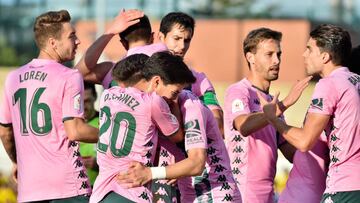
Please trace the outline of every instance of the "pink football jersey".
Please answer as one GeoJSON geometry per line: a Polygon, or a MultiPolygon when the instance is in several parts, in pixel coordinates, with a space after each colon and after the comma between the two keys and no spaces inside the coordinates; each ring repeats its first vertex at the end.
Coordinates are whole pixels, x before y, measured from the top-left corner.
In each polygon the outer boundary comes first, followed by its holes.
{"type": "Polygon", "coordinates": [[[207,201],[220,202],[241,202],[241,196],[236,184],[235,180],[231,172],[230,161],[229,156],[226,150],[225,145],[217,125],[217,123],[210,110],[194,95],[191,92],[183,90],[179,96],[179,103],[183,117],[183,120],[185,128],[185,149],[186,151],[197,148],[201,148],[206,149],[207,153],[206,168],[201,176],[184,178],[178,180],[179,186],[181,193],[181,198],[182,202],[203,202],[207,201]]]}
{"type": "Polygon", "coordinates": [[[259,99],[256,92],[258,92],[270,102],[273,96],[259,90],[251,84],[249,80],[244,79],[232,85],[226,90],[225,97],[224,120],[225,139],[229,155],[233,173],[237,182],[244,202],[260,203],[261,202],[273,202],[274,198],[273,185],[276,171],[277,151],[278,146],[285,142],[282,136],[278,136],[274,127],[270,124],[246,137],[242,136],[233,126],[234,119],[238,116],[262,111],[259,99]]]}
{"type": "Polygon", "coordinates": [[[360,171],[360,95],[360,76],[351,72],[346,67],[341,67],[331,72],[329,76],[323,78],[317,83],[312,97],[312,101],[308,112],[311,113],[327,115],[331,116],[327,127],[325,131],[327,137],[328,145],[330,152],[330,159],[329,170],[327,176],[325,193],[329,193],[360,190],[360,174],[354,171],[360,171]]]}
{"type": "Polygon", "coordinates": [[[80,158],[79,147],[79,143],[69,140],[64,129],[63,121],[75,117],[83,117],[83,79],[80,73],[76,70],[71,69],[60,64],[53,60],[33,59],[31,62],[11,72],[8,76],[5,83],[3,103],[1,106],[0,123],[5,124],[12,124],[16,145],[18,172],[18,202],[25,202],[64,198],[87,194],[91,192],[85,170],[80,158]]]}
{"type": "Polygon", "coordinates": [[[135,161],[142,163],[147,166],[152,166],[154,156],[157,143],[158,128],[164,135],[168,136],[176,132],[179,126],[177,119],[171,114],[168,106],[164,100],[155,93],[145,93],[135,88],[129,87],[130,88],[113,87],[104,91],[100,100],[100,136],[97,148],[98,149],[97,160],[99,167],[99,174],[94,185],[94,190],[90,202],[100,202],[106,194],[113,191],[126,198],[135,202],[151,202],[152,196],[151,191],[146,187],[127,188],[117,183],[116,175],[127,170],[130,162],[135,161]]]}

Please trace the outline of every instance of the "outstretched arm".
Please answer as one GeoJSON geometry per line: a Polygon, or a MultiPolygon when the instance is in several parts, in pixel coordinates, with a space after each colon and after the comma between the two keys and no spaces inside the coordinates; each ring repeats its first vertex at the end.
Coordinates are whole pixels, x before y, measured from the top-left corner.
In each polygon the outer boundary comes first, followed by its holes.
{"type": "MultiPolygon", "coordinates": [[[[234,120],[234,128],[240,132],[243,136],[247,136],[256,131],[264,127],[269,124],[263,112],[255,112],[257,113],[252,113],[244,115],[237,116],[234,120]]],[[[294,84],[289,93],[283,101],[279,102],[277,100],[276,107],[276,113],[275,111],[276,116],[280,116],[281,115],[291,106],[296,103],[296,102],[299,98],[304,90],[308,85],[310,80],[311,80],[312,76],[310,76],[294,84]]],[[[259,96],[260,100],[264,100],[261,96],[260,94],[259,96]]]]}
{"type": "Polygon", "coordinates": [[[135,24],[139,22],[139,18],[140,18],[145,14],[141,11],[137,10],[130,10],[126,11],[122,10],[116,17],[111,25],[104,34],[97,39],[87,50],[79,62],[75,66],[80,72],[83,76],[85,81],[89,81],[95,83],[100,84],[108,72],[109,72],[113,65],[113,63],[109,61],[100,63],[97,62],[101,54],[113,36],[122,32],[130,26],[135,24]]]}
{"type": "Polygon", "coordinates": [[[330,117],[329,115],[320,114],[316,113],[309,113],[307,114],[305,123],[303,128],[299,128],[287,125],[286,123],[277,117],[275,113],[276,111],[276,107],[277,97],[274,97],[273,101],[269,103],[263,100],[261,102],[266,103],[263,107],[264,114],[268,120],[289,143],[298,149],[303,152],[309,151],[314,145],[317,141],[322,132],[325,128],[329,121],[330,117]]]}

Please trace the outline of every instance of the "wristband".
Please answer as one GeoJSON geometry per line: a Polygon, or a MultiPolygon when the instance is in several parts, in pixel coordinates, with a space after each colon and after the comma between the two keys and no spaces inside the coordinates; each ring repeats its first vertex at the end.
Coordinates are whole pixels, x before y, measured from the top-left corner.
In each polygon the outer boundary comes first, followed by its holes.
{"type": "Polygon", "coordinates": [[[151,173],[152,173],[152,177],[153,181],[155,178],[156,180],[159,179],[166,179],[166,171],[165,167],[150,167],[151,173]]]}

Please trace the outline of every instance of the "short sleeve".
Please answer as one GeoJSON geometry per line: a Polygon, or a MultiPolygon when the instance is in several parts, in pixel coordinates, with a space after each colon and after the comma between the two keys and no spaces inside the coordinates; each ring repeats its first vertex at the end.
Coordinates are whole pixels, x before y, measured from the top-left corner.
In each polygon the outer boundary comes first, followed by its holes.
{"type": "Polygon", "coordinates": [[[185,149],[188,150],[196,148],[207,148],[206,125],[206,116],[204,111],[203,108],[207,108],[197,99],[192,99],[188,98],[182,105],[181,107],[183,116],[184,123],[185,137],[185,149]]]}
{"type": "Polygon", "coordinates": [[[233,122],[235,118],[241,115],[247,114],[251,113],[251,111],[249,103],[250,97],[249,90],[245,88],[241,89],[235,88],[231,88],[226,92],[225,99],[225,113],[228,113],[230,118],[231,122],[233,122]]]}
{"type": "Polygon", "coordinates": [[[62,114],[63,120],[69,118],[75,117],[79,117],[81,118],[83,117],[84,109],[84,103],[83,96],[84,92],[83,79],[80,73],[78,72],[74,72],[74,73],[70,75],[70,76],[65,83],[63,99],[62,106],[62,114]]]}
{"type": "Polygon", "coordinates": [[[326,80],[322,79],[316,84],[313,95],[312,94],[312,99],[308,112],[321,114],[328,115],[332,115],[335,109],[337,102],[337,92],[335,87],[333,83],[328,79],[326,80]]]}
{"type": "Polygon", "coordinates": [[[169,136],[173,134],[178,131],[179,127],[179,123],[175,116],[171,113],[168,105],[165,101],[164,99],[154,93],[152,94],[151,115],[151,116],[153,120],[162,133],[166,136],[169,136]]]}

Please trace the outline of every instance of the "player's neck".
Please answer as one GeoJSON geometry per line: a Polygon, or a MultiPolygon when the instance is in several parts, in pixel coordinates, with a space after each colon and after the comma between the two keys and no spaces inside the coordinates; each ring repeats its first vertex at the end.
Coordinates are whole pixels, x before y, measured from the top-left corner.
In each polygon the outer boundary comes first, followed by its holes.
{"type": "Polygon", "coordinates": [[[41,49],[39,55],[38,54],[38,59],[43,59],[54,60],[60,63],[60,59],[58,58],[56,53],[53,53],[44,49],[41,49]]]}
{"type": "Polygon", "coordinates": [[[259,77],[253,76],[251,73],[247,78],[253,86],[254,86],[258,89],[264,92],[269,92],[269,90],[271,82],[263,79],[259,77]]]}
{"type": "Polygon", "coordinates": [[[343,67],[340,65],[336,65],[328,64],[330,65],[325,65],[325,66],[321,72],[320,75],[323,78],[329,76],[333,71],[337,69],[343,67]]]}
{"type": "Polygon", "coordinates": [[[150,44],[146,41],[144,40],[140,40],[135,42],[129,43],[129,49],[141,46],[149,45],[150,44]]]}

